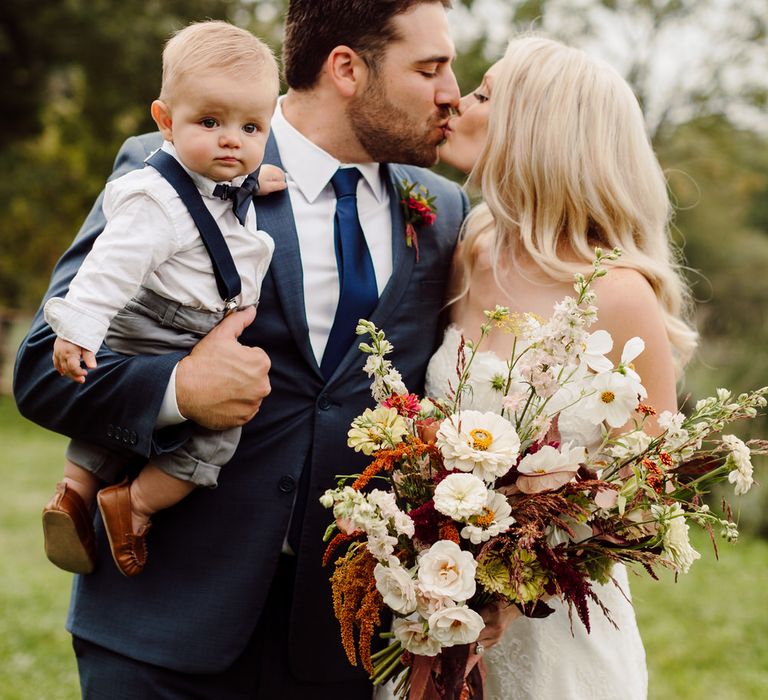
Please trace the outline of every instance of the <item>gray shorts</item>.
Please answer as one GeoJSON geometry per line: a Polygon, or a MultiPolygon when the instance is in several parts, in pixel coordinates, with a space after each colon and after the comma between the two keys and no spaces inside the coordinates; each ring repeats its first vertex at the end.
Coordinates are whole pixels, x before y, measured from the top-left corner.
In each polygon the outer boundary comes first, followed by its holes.
{"type": "MultiPolygon", "coordinates": [[[[165,298],[143,287],[132,300],[114,317],[104,341],[113,351],[128,355],[155,355],[181,350],[190,349],[224,317],[224,311],[216,313],[192,309],[165,298]]],[[[230,460],[239,442],[241,428],[219,431],[210,430],[193,423],[193,433],[187,442],[173,452],[152,455],[151,462],[170,475],[198,486],[213,487],[217,485],[220,468],[230,460]]],[[[124,453],[115,452],[94,444],[72,439],[66,451],[67,458],[107,482],[113,483],[122,478],[127,459],[124,453]]]]}

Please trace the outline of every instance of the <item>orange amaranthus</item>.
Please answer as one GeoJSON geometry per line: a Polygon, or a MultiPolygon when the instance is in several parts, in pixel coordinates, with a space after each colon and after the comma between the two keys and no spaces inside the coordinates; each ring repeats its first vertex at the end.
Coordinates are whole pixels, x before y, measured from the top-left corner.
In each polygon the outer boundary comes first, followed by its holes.
{"type": "Polygon", "coordinates": [[[384,604],[381,595],[376,588],[373,571],[377,563],[365,546],[350,548],[346,555],[336,560],[336,568],[331,578],[334,613],[340,624],[343,647],[351,664],[357,666],[357,659],[355,645],[355,625],[359,630],[359,642],[358,646],[361,662],[364,668],[373,676],[374,671],[371,655],[371,644],[375,629],[381,624],[380,613],[384,604]]]}

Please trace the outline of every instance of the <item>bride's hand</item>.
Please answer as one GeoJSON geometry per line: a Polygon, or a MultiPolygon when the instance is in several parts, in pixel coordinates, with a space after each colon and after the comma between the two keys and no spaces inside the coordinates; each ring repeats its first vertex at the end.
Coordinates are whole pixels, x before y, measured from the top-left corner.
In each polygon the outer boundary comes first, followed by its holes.
{"type": "Polygon", "coordinates": [[[480,659],[482,655],[499,642],[508,626],[516,619],[522,615],[520,611],[515,605],[496,602],[485,607],[479,611],[481,616],[485,622],[485,626],[475,644],[471,645],[470,653],[467,662],[466,672],[468,673],[480,659]],[[478,643],[482,650],[481,654],[476,653],[478,643]]]}

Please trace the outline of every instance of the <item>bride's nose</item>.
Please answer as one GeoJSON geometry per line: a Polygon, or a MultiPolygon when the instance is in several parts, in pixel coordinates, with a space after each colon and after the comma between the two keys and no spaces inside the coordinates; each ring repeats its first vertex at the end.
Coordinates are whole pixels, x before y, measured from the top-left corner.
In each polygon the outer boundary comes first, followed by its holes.
{"type": "Polygon", "coordinates": [[[457,112],[457,116],[462,116],[470,106],[472,102],[473,98],[472,93],[464,96],[460,99],[458,108],[457,112]]]}

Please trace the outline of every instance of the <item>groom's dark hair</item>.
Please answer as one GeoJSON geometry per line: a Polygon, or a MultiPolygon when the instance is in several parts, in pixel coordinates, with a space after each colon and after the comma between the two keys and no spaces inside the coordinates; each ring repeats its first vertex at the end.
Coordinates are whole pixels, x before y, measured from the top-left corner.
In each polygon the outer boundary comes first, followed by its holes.
{"type": "Polygon", "coordinates": [[[447,9],[452,8],[452,0],[290,0],[285,22],[285,34],[283,48],[283,66],[286,83],[291,88],[299,90],[312,88],[317,82],[322,66],[329,54],[336,46],[343,45],[348,46],[360,55],[369,67],[374,68],[389,44],[400,39],[391,21],[394,17],[422,4],[440,3],[447,9]]]}

